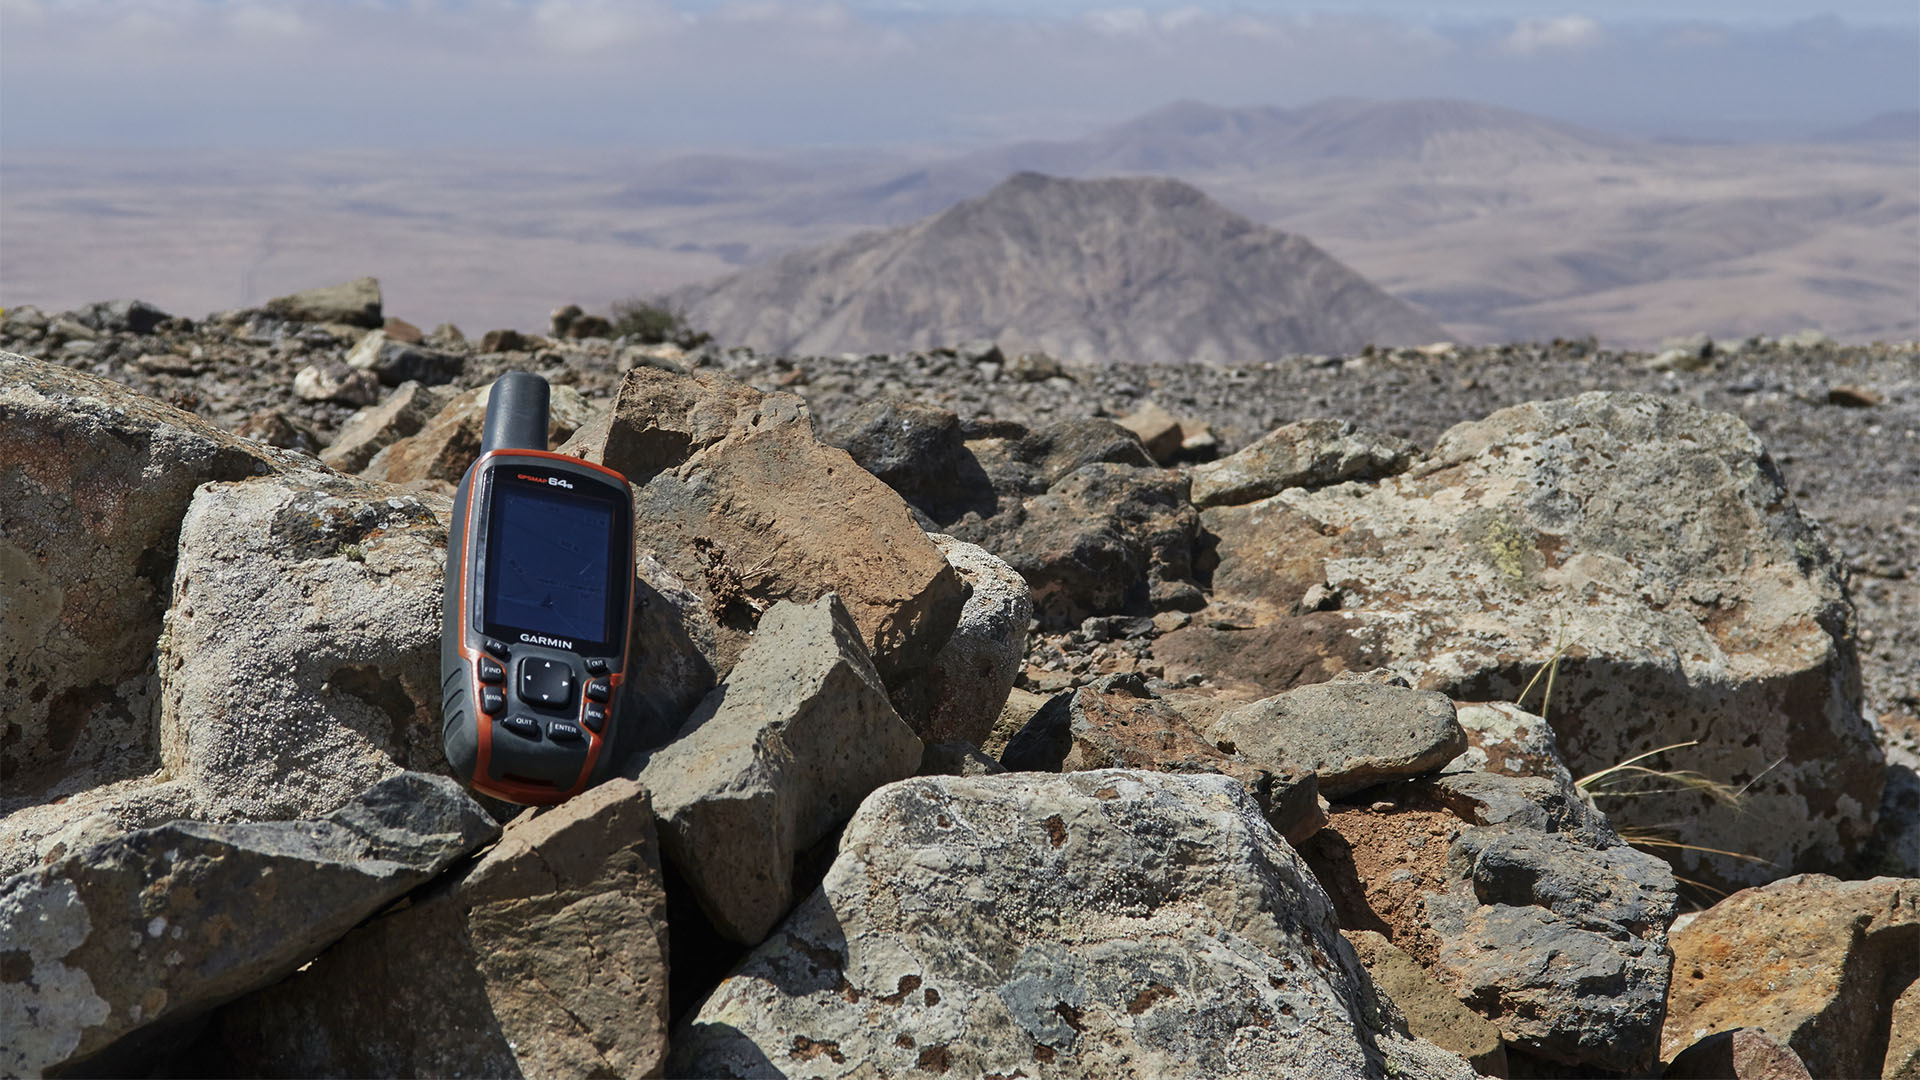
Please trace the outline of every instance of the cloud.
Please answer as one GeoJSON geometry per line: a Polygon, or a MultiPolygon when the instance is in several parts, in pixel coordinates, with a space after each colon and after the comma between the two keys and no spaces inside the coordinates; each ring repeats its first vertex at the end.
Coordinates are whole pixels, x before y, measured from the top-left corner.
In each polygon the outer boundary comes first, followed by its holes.
{"type": "Polygon", "coordinates": [[[931,0],[919,11],[873,0],[0,0],[0,137],[6,145],[405,145],[428,139],[442,144],[609,145],[837,144],[1073,136],[1179,99],[1295,107],[1324,97],[1471,98],[1630,133],[1740,136],[1739,124],[1805,131],[1836,127],[1910,103],[1920,31],[1839,23],[1620,22],[1581,15],[1455,22],[1373,15],[1288,15],[1258,4],[1101,6],[1100,0],[1045,16],[931,0]]]}
{"type": "Polygon", "coordinates": [[[639,40],[670,35],[683,27],[687,22],[668,5],[656,2],[622,2],[618,0],[537,0],[530,12],[534,37],[541,44],[564,53],[595,53],[628,46],[639,40]]]}
{"type": "Polygon", "coordinates": [[[1579,15],[1567,15],[1551,18],[1534,18],[1518,20],[1513,29],[1501,42],[1505,51],[1518,55],[1528,55],[1549,51],[1584,49],[1599,44],[1604,37],[1600,24],[1594,19],[1579,15]]]}

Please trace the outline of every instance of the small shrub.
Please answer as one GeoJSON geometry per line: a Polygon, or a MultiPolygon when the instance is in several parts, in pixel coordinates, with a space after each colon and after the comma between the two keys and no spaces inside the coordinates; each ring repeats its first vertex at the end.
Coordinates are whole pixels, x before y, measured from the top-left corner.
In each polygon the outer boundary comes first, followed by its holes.
{"type": "Polygon", "coordinates": [[[692,348],[709,340],[711,336],[693,330],[687,323],[684,310],[672,306],[663,300],[651,300],[636,297],[614,303],[611,309],[613,335],[632,337],[642,344],[672,343],[682,348],[692,348]]]}

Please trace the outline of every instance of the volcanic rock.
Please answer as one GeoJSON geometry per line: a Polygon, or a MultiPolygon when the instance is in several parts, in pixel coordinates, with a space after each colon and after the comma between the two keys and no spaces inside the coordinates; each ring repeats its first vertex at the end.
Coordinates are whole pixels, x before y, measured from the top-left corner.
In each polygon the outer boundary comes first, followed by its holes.
{"type": "Polygon", "coordinates": [[[0,883],[0,939],[8,942],[8,991],[0,996],[0,1073],[30,1076],[61,1065],[124,1074],[134,1062],[114,1059],[116,1044],[161,1025],[176,1023],[289,973],[362,920],[498,834],[498,827],[458,785],[446,778],[407,773],[381,782],[322,820],[224,825],[175,822],[110,841],[0,883]]]}
{"type": "Polygon", "coordinates": [[[394,389],[383,402],[358,411],[349,417],[331,443],[318,455],[324,463],[342,472],[356,473],[364,469],[379,451],[394,441],[416,434],[445,404],[444,391],[436,392],[417,382],[407,382],[394,389]]]}
{"type": "Polygon", "coordinates": [[[569,801],[517,817],[477,864],[415,896],[411,904],[354,930],[294,977],[222,1009],[190,1065],[210,1075],[489,1076],[657,1077],[666,1051],[667,1005],[666,905],[654,822],[643,786],[616,778],[569,801]]]}
{"type": "Polygon", "coordinates": [[[1262,499],[1292,487],[1317,488],[1347,481],[1372,481],[1403,472],[1417,456],[1417,448],[1406,440],[1364,430],[1345,420],[1305,420],[1281,426],[1228,458],[1195,466],[1191,472],[1193,505],[1200,508],[1244,504],[1262,499]]]}
{"type": "Polygon", "coordinates": [[[1467,748],[1467,738],[1456,720],[1454,705],[1442,694],[1386,684],[1356,681],[1339,681],[1303,687],[1224,713],[1206,731],[1215,744],[1228,745],[1254,763],[1274,770],[1317,773],[1320,791],[1330,798],[1339,798],[1385,780],[1411,777],[1438,770],[1467,748]]]}
{"type": "Polygon", "coordinates": [[[605,424],[588,427],[562,450],[620,471],[635,488],[637,522],[643,544],[675,578],[697,591],[718,622],[710,667],[723,680],[745,646],[762,611],[781,599],[807,604],[835,591],[855,620],[877,668],[890,685],[929,667],[952,633],[965,600],[964,586],[896,494],[855,465],[847,453],[815,440],[804,403],[786,394],[766,394],[709,372],[682,376],[649,367],[630,370],[605,424]]]}
{"type": "Polygon", "coordinates": [[[1734,1028],[1758,1028],[1791,1048],[1814,1076],[1870,1077],[1883,1075],[1889,1040],[1888,1021],[1896,999],[1920,977],[1920,880],[1887,878],[1845,882],[1823,875],[1800,875],[1732,894],[1673,934],[1675,978],[1661,1042],[1662,1056],[1672,1056],[1714,1032],[1734,1028]]]}
{"type": "Polygon", "coordinates": [[[639,776],[652,792],[663,847],[720,933],[741,944],[757,944],[791,906],[795,855],[829,835],[876,786],[914,775],[920,764],[923,744],[894,712],[854,623],[837,596],[830,594],[809,605],[780,601],[763,616],[756,634],[725,681],[702,702],[673,742],[646,758],[639,776]]]}
{"type": "Polygon", "coordinates": [[[197,815],[221,820],[308,817],[328,812],[380,778],[406,768],[442,771],[440,641],[446,530],[433,505],[385,487],[318,471],[201,487],[180,530],[179,562],[160,660],[162,755],[169,775],[190,786],[197,815]]]}
{"type": "Polygon", "coordinates": [[[848,826],[824,884],[675,1032],[669,1075],[743,1075],[769,1070],[796,1077],[929,1072],[1083,1077],[1264,1075],[1470,1077],[1473,1070],[1453,1055],[1409,1038],[1339,934],[1324,896],[1239,783],[1227,778],[1116,771],[921,778],[888,786],[871,796],[848,826]]]}
{"type": "Polygon", "coordinates": [[[156,765],[153,651],[172,584],[175,538],[195,488],[208,480],[235,480],[280,467],[290,459],[108,380],[11,354],[0,354],[0,618],[0,651],[8,669],[0,684],[0,783],[11,796],[38,793],[62,783],[59,794],[149,771],[156,765]]]}
{"type": "Polygon", "coordinates": [[[891,696],[901,716],[926,743],[960,740],[975,743],[985,739],[998,719],[1023,663],[1033,608],[1028,583],[1009,566],[980,547],[939,533],[929,536],[967,587],[967,597],[951,637],[925,673],[904,682],[891,696]]]}
{"type": "Polygon", "coordinates": [[[337,323],[376,329],[382,325],[382,299],[378,281],[372,277],[362,277],[346,283],[307,290],[269,300],[265,306],[267,311],[289,321],[312,323],[337,323]]]}
{"type": "MultiPolygon", "coordinates": [[[[1569,765],[1591,773],[1659,747],[1700,739],[1675,763],[1745,791],[1737,807],[1701,801],[1693,792],[1642,795],[1609,803],[1626,826],[1650,827],[1675,819],[1692,821],[1691,844],[1751,855],[1781,868],[1845,865],[1870,834],[1886,766],[1861,710],[1859,666],[1839,570],[1818,531],[1795,510],[1778,472],[1745,424],[1671,398],[1594,392],[1577,398],[1517,406],[1450,430],[1417,468],[1372,486],[1343,485],[1312,492],[1292,488],[1255,504],[1207,510],[1201,524],[1218,542],[1213,598],[1246,606],[1245,630],[1224,633],[1201,621],[1155,642],[1170,672],[1196,669],[1270,693],[1352,668],[1389,665],[1460,701],[1512,700],[1561,645],[1551,718],[1569,765]],[[1337,609],[1295,612],[1315,586],[1338,599],[1337,609]]],[[[1683,848],[1673,854],[1683,875],[1710,883],[1759,881],[1770,874],[1765,863],[1683,848]]]]}

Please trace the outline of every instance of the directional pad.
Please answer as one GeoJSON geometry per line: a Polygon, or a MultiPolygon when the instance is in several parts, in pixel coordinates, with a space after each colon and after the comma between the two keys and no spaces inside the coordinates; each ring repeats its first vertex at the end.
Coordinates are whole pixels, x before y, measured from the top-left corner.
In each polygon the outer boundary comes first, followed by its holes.
{"type": "Polygon", "coordinates": [[[562,661],[529,657],[520,662],[518,696],[527,704],[545,708],[564,708],[571,704],[575,681],[571,666],[562,661]]]}

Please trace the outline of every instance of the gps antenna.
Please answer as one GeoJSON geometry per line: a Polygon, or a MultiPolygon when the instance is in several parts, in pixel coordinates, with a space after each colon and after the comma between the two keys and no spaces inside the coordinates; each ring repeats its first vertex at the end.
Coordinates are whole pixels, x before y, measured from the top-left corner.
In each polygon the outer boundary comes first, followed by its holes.
{"type": "Polygon", "coordinates": [[[494,383],[489,394],[481,448],[482,453],[498,450],[526,449],[544,451],[548,449],[549,411],[549,386],[544,378],[527,372],[515,371],[501,375],[494,383]]]}

